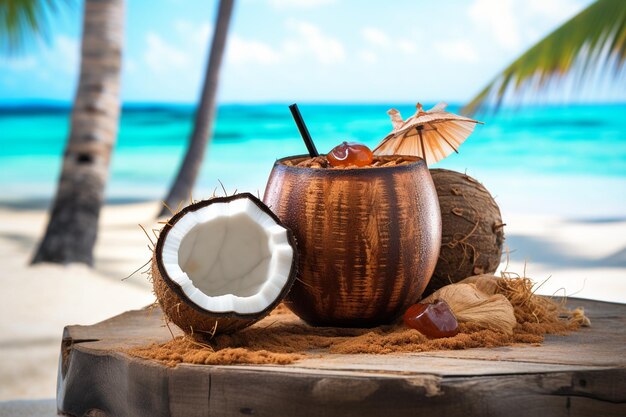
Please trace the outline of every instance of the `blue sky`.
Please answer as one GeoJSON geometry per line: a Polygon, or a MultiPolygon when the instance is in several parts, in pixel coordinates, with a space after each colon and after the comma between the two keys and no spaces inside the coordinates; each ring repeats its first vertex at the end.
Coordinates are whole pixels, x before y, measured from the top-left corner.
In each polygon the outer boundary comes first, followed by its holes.
{"type": "MultiPolygon", "coordinates": [[[[448,0],[438,2],[422,0],[369,1],[347,0],[239,0],[236,5],[219,94],[220,102],[393,102],[436,101],[463,102],[469,99],[503,67],[536,41],[589,4],[590,0],[448,0]]],[[[200,86],[216,5],[216,1],[188,0],[166,0],[144,1],[127,1],[122,97],[125,102],[195,102],[200,86]]],[[[33,47],[19,57],[0,57],[0,100],[29,100],[34,99],[71,100],[77,80],[81,11],[79,7],[53,21],[53,31],[49,43],[33,47]]],[[[626,99],[625,89],[606,88],[599,93],[589,91],[576,97],[580,100],[619,101],[626,99]]]]}

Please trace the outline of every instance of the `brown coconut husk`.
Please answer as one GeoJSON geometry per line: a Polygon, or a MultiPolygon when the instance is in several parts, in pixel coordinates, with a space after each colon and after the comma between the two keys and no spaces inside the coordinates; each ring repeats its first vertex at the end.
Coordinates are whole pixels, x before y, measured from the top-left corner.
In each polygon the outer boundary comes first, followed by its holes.
{"type": "Polygon", "coordinates": [[[283,225],[276,215],[258,198],[248,193],[241,193],[222,197],[213,197],[209,199],[200,201],[193,201],[187,206],[174,212],[172,217],[163,223],[163,228],[158,232],[157,241],[153,249],[150,272],[150,278],[157,301],[163,311],[166,324],[173,323],[193,339],[204,340],[209,339],[218,334],[234,332],[249,326],[267,316],[272,310],[278,306],[289,291],[296,278],[298,257],[295,240],[291,231],[286,229],[287,239],[294,251],[290,272],[287,281],[278,297],[261,311],[251,314],[239,314],[235,312],[215,312],[204,310],[197,306],[188,298],[177,284],[167,276],[161,257],[166,236],[175,224],[187,214],[214,203],[226,203],[243,198],[249,199],[272,218],[279,225],[283,225]]]}
{"type": "Polygon", "coordinates": [[[502,294],[513,304],[517,324],[530,331],[541,331],[552,334],[564,334],[581,326],[586,327],[591,325],[590,320],[585,316],[584,311],[581,307],[571,310],[564,308],[565,298],[557,302],[550,298],[535,295],[533,289],[535,285],[531,279],[525,277],[513,278],[499,278],[491,276],[497,283],[497,293],[502,294]]]}
{"type": "Polygon", "coordinates": [[[205,364],[289,364],[301,359],[326,353],[359,354],[383,354],[440,350],[453,350],[473,348],[489,348],[519,344],[537,344],[543,342],[545,334],[565,334],[578,329],[588,321],[581,309],[570,311],[565,309],[562,302],[548,298],[535,295],[532,290],[532,280],[492,277],[488,279],[496,283],[494,293],[504,296],[513,307],[516,323],[511,334],[471,322],[459,323],[459,334],[453,337],[438,339],[429,339],[416,330],[405,327],[401,322],[369,329],[310,327],[283,306],[276,308],[271,315],[250,327],[232,335],[218,335],[208,342],[200,344],[187,336],[176,337],[166,343],[156,344],[131,349],[126,352],[134,356],[158,361],[169,366],[174,366],[180,363],[205,364]]]}
{"type": "Polygon", "coordinates": [[[444,169],[431,169],[430,172],[438,194],[442,220],[442,244],[437,265],[424,294],[428,295],[446,285],[458,282],[467,277],[480,274],[494,273],[500,263],[504,238],[504,225],[498,205],[485,187],[475,179],[465,174],[444,169]]]}
{"type": "Polygon", "coordinates": [[[160,273],[155,259],[153,259],[151,268],[153,287],[153,291],[167,321],[175,324],[186,333],[195,338],[199,339],[210,338],[219,333],[225,333],[235,331],[247,327],[257,320],[246,318],[242,319],[234,317],[218,316],[214,316],[198,310],[192,307],[189,303],[185,301],[167,285],[160,273]]]}

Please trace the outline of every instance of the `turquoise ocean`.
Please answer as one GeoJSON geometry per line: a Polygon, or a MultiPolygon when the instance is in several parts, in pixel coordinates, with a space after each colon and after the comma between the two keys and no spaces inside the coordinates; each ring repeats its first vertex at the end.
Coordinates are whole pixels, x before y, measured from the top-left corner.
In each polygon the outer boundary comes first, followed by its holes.
{"type": "MultiPolygon", "coordinates": [[[[603,219],[626,216],[626,104],[604,105],[559,105],[527,106],[479,116],[486,124],[477,128],[455,154],[433,166],[466,172],[484,183],[496,198],[504,212],[553,214],[570,218],[603,219]]],[[[208,148],[194,198],[209,196],[221,181],[230,193],[237,190],[262,194],[272,165],[277,158],[306,152],[286,104],[220,105],[213,139],[208,148]]],[[[114,151],[106,198],[111,202],[161,199],[165,194],[183,156],[193,121],[193,107],[180,105],[131,104],[123,107],[117,145],[114,151]]],[[[66,105],[47,103],[0,103],[0,204],[17,207],[46,206],[53,196],[69,126],[70,108],[66,105]]],[[[373,147],[392,129],[386,112],[392,104],[301,104],[300,108],[320,152],[324,153],[343,140],[361,142],[373,147]]],[[[414,112],[414,105],[395,106],[406,118],[414,112]]],[[[458,111],[460,106],[450,105],[449,111],[458,111]]]]}

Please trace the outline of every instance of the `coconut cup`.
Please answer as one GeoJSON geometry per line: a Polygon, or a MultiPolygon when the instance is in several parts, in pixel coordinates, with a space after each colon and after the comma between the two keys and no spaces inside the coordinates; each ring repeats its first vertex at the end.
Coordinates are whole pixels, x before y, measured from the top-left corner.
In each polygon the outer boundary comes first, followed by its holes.
{"type": "Polygon", "coordinates": [[[436,191],[427,166],[421,158],[405,156],[410,162],[395,166],[342,169],[311,168],[286,165],[285,160],[295,164],[308,157],[303,155],[284,158],[275,163],[265,191],[264,201],[287,227],[291,229],[296,239],[299,253],[298,276],[284,303],[297,315],[311,325],[351,327],[370,327],[390,322],[419,300],[436,266],[441,242],[441,218],[436,191]]]}

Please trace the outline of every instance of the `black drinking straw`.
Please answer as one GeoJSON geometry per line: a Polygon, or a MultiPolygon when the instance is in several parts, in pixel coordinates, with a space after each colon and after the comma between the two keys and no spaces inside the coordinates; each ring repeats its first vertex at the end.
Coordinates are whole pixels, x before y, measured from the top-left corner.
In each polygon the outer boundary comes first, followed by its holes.
{"type": "Polygon", "coordinates": [[[312,139],[299,110],[297,104],[293,103],[295,104],[290,105],[289,108],[291,112],[299,131],[311,157],[315,157],[319,156],[319,154],[312,139]]]}

